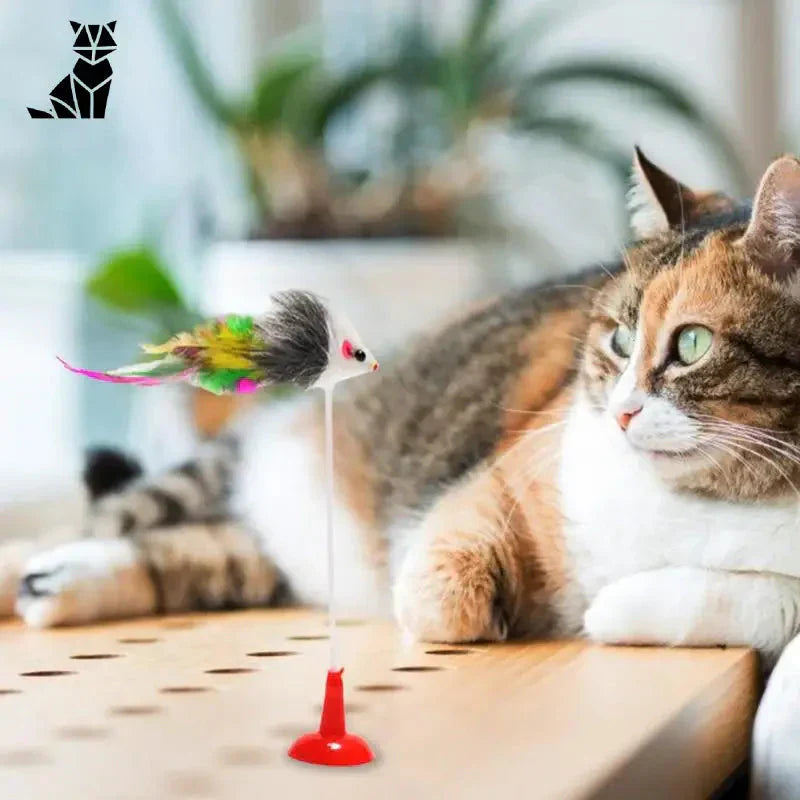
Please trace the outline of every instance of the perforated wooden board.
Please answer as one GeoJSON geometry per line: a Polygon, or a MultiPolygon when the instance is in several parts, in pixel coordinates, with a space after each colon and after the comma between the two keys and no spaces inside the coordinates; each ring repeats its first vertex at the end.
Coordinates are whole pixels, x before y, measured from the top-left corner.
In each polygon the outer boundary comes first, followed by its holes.
{"type": "Polygon", "coordinates": [[[156,800],[160,798],[350,798],[357,799],[497,797],[500,792],[534,798],[621,797],[703,797],[716,787],[745,759],[756,693],[756,663],[752,654],[739,650],[704,651],[602,648],[572,642],[459,647],[404,646],[395,629],[385,623],[345,625],[342,634],[349,727],[373,743],[379,759],[367,767],[334,770],[298,764],[285,757],[293,737],[316,727],[328,658],[323,616],[310,612],[263,611],[162,618],[71,630],[33,631],[11,623],[0,629],[0,798],[18,800],[156,800]]]}

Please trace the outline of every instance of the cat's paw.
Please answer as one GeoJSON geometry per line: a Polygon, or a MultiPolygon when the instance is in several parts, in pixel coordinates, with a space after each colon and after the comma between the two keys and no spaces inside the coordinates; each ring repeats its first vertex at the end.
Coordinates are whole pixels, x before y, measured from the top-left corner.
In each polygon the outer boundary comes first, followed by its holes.
{"type": "Polygon", "coordinates": [[[65,544],[35,555],[27,563],[20,580],[16,604],[17,613],[32,627],[47,627],[82,624],[103,619],[140,615],[153,612],[156,600],[154,589],[146,568],[141,560],[134,544],[128,539],[106,540],[83,539],[65,544]]]}
{"type": "Polygon", "coordinates": [[[675,596],[662,590],[659,571],[632,574],[607,585],[598,592],[584,616],[584,630],[592,640],[610,644],[678,644],[683,640],[686,631],[685,614],[675,612],[675,596]]]}
{"type": "Polygon", "coordinates": [[[800,718],[796,712],[800,704],[800,638],[795,638],[786,648],[770,678],[759,706],[754,725],[752,767],[752,796],[757,800],[793,800],[800,797],[800,752],[796,744],[800,739],[800,718]]]}
{"type": "Polygon", "coordinates": [[[402,629],[416,639],[435,642],[503,641],[508,637],[508,623],[496,602],[497,590],[490,563],[483,554],[466,550],[449,550],[417,545],[406,556],[394,585],[394,607],[397,620],[402,629]]]}

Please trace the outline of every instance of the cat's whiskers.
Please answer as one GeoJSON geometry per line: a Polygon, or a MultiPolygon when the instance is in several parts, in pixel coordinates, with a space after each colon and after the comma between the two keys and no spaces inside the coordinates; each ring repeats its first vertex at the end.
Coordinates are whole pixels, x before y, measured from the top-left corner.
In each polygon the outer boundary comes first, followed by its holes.
{"type": "Polygon", "coordinates": [[[794,446],[772,437],[760,435],[750,432],[734,430],[727,426],[721,425],[707,424],[708,430],[715,430],[729,436],[737,438],[750,443],[764,448],[782,456],[788,460],[800,465],[800,450],[794,446]]]}
{"type": "Polygon", "coordinates": [[[518,456],[518,449],[531,444],[531,440],[536,438],[538,435],[550,432],[566,424],[566,420],[561,420],[554,423],[550,423],[540,428],[534,430],[524,429],[517,432],[521,435],[501,454],[493,459],[492,466],[494,468],[503,467],[506,460],[514,456],[518,456]]]}
{"type": "MultiPolygon", "coordinates": [[[[763,442],[759,443],[755,443],[750,440],[719,432],[713,434],[716,438],[718,443],[723,442],[742,451],[750,454],[760,459],[773,468],[786,482],[794,491],[800,501],[800,491],[783,468],[776,463],[774,459],[769,458],[766,454],[747,446],[747,444],[753,444],[764,447],[766,446],[763,442]],[[748,442],[744,445],[742,442],[748,442]]],[[[785,453],[779,453],[789,460],[800,466],[800,460],[788,457],[785,453]]]]}
{"type": "MultiPolygon", "coordinates": [[[[608,270],[602,262],[596,262],[594,266],[600,269],[609,278],[613,280],[615,277],[613,273],[608,270]]],[[[622,258],[623,262],[628,266],[627,261],[627,256],[624,249],[618,245],[622,258]]],[[[598,292],[601,290],[597,290],[598,292]]]]}
{"type": "Polygon", "coordinates": [[[590,291],[599,294],[602,290],[596,287],[594,287],[584,284],[556,284],[554,285],[550,285],[549,288],[554,289],[577,289],[590,291]]]}
{"type": "Polygon", "coordinates": [[[788,448],[800,455],[800,447],[792,444],[779,437],[774,429],[760,427],[727,420],[712,415],[700,414],[695,414],[694,418],[704,423],[720,425],[726,428],[748,433],[759,436],[788,448]]]}
{"type": "Polygon", "coordinates": [[[534,410],[510,407],[497,403],[495,406],[501,410],[511,413],[535,416],[558,416],[564,413],[560,410],[556,409],[542,410],[534,410]]]}
{"type": "MultiPolygon", "coordinates": [[[[742,465],[754,478],[758,479],[758,474],[754,467],[750,464],[747,461],[741,454],[736,452],[733,448],[724,443],[717,437],[712,434],[701,434],[701,441],[708,443],[722,451],[742,465]]],[[[718,465],[721,471],[725,474],[724,468],[720,465],[718,465]]]]}
{"type": "Polygon", "coordinates": [[[554,448],[548,455],[547,460],[537,459],[538,460],[531,459],[513,476],[506,480],[507,485],[512,489],[516,497],[504,520],[502,528],[503,533],[507,532],[514,514],[521,504],[524,494],[530,487],[541,475],[541,471],[545,468],[550,467],[558,459],[559,453],[558,448],[554,448]],[[518,486],[513,485],[518,478],[523,478],[524,482],[518,486]],[[531,475],[530,471],[532,467],[539,467],[538,471],[531,475]]]}
{"type": "Polygon", "coordinates": [[[721,464],[708,453],[702,446],[698,444],[697,447],[697,452],[707,460],[711,462],[712,465],[716,467],[722,477],[727,479],[727,475],[724,469],[721,464]]]}
{"type": "MultiPolygon", "coordinates": [[[[516,496],[514,501],[506,516],[503,525],[503,531],[507,530],[513,515],[521,503],[524,493],[535,481],[541,477],[543,471],[550,467],[560,454],[559,448],[550,446],[547,450],[540,446],[534,452],[524,458],[521,466],[512,473],[504,474],[503,479],[516,496]]],[[[562,420],[532,431],[528,430],[524,431],[522,436],[502,455],[494,463],[494,467],[499,467],[505,459],[513,455],[518,455],[517,448],[531,445],[531,440],[566,425],[566,420],[562,420]]],[[[540,444],[534,441],[535,446],[540,444]]]]}

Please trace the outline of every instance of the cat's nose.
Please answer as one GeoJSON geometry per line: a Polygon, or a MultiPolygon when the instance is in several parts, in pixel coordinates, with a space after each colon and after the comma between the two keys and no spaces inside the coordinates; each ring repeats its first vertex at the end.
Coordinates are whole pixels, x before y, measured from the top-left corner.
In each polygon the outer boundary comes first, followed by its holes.
{"type": "Polygon", "coordinates": [[[616,417],[618,424],[623,431],[626,431],[633,417],[637,415],[642,410],[642,406],[640,404],[639,406],[630,410],[618,413],[616,417]]]}

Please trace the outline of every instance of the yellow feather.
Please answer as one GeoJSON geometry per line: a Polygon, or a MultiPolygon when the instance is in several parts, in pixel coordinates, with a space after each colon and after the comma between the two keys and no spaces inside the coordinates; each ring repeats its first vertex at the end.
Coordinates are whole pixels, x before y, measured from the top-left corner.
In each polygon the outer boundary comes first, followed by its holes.
{"type": "Polygon", "coordinates": [[[170,338],[167,342],[157,345],[146,344],[141,345],[141,349],[148,354],[164,354],[173,352],[176,347],[184,346],[185,347],[202,347],[206,344],[198,340],[192,333],[186,332],[182,332],[170,338]]]}
{"type": "Polygon", "coordinates": [[[251,369],[255,367],[253,363],[248,357],[224,349],[210,348],[205,352],[204,362],[212,369],[251,369]]]}
{"type": "Polygon", "coordinates": [[[227,369],[254,369],[255,365],[249,356],[253,350],[253,342],[245,340],[231,332],[225,325],[215,324],[198,325],[192,332],[182,332],[170,338],[167,342],[157,345],[142,345],[142,349],[148,354],[161,355],[173,353],[176,348],[182,347],[197,348],[201,351],[199,355],[205,367],[212,370],[227,369]]]}

